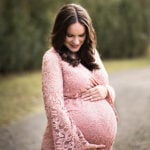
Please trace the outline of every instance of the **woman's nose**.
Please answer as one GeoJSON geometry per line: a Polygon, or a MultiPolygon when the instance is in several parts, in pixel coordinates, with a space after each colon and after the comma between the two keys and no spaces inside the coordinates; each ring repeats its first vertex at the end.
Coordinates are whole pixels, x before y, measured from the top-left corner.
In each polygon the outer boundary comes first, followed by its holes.
{"type": "Polygon", "coordinates": [[[76,46],[77,45],[80,43],[79,38],[75,37],[77,38],[74,38],[73,42],[76,46]]]}

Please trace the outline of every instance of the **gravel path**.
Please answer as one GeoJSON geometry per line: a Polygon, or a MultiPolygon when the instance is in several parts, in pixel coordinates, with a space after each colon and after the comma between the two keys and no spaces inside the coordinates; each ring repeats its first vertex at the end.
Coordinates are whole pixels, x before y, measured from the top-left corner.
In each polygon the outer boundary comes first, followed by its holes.
{"type": "Polygon", "coordinates": [[[26,118],[23,120],[13,124],[10,126],[4,128],[0,128],[0,150],[40,150],[41,145],[42,137],[46,123],[46,119],[44,114],[42,112],[41,114],[37,114],[26,118]]]}
{"type": "MultiPolygon", "coordinates": [[[[116,91],[117,95],[116,100],[116,106],[119,113],[118,133],[114,147],[114,150],[150,150],[150,68],[145,68],[147,69],[133,70],[110,74],[110,82],[114,87],[116,91]]],[[[23,120],[15,123],[7,127],[0,128],[0,150],[40,150],[42,138],[43,133],[45,128],[46,122],[45,113],[41,113],[26,118],[23,120]]]]}
{"type": "Polygon", "coordinates": [[[117,94],[116,104],[119,115],[118,133],[117,138],[115,145],[115,150],[150,150],[150,68],[145,68],[147,69],[138,70],[134,70],[126,72],[123,72],[111,75],[112,82],[111,82],[114,86],[116,90],[117,94]]]}

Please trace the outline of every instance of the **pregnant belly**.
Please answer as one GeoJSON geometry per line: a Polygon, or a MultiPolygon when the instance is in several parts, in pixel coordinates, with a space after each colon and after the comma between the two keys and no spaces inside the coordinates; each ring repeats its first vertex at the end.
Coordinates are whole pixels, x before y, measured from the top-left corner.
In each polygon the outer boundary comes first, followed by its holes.
{"type": "Polygon", "coordinates": [[[100,144],[106,144],[107,146],[108,147],[112,145],[116,134],[117,129],[117,125],[116,118],[114,112],[112,108],[106,100],[102,100],[94,102],[79,100],[66,100],[65,104],[67,109],[70,116],[74,121],[77,126],[81,131],[84,135],[87,140],[91,143],[100,144]]]}

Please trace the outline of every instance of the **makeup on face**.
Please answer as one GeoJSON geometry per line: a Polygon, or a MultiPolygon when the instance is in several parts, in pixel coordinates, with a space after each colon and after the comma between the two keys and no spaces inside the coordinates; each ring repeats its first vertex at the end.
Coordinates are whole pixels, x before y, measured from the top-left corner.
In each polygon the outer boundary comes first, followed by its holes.
{"type": "Polygon", "coordinates": [[[65,43],[64,43],[67,48],[72,52],[78,52],[80,48],[84,42],[86,37],[85,27],[81,24],[78,22],[75,23],[70,25],[67,30],[65,41],[65,43]]]}

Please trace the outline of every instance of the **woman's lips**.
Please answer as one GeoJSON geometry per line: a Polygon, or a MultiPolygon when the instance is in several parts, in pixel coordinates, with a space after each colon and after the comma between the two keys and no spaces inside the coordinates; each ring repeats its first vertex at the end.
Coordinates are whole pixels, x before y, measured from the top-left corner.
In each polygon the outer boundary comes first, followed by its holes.
{"type": "Polygon", "coordinates": [[[75,48],[79,48],[79,45],[71,45],[71,47],[75,48]]]}

